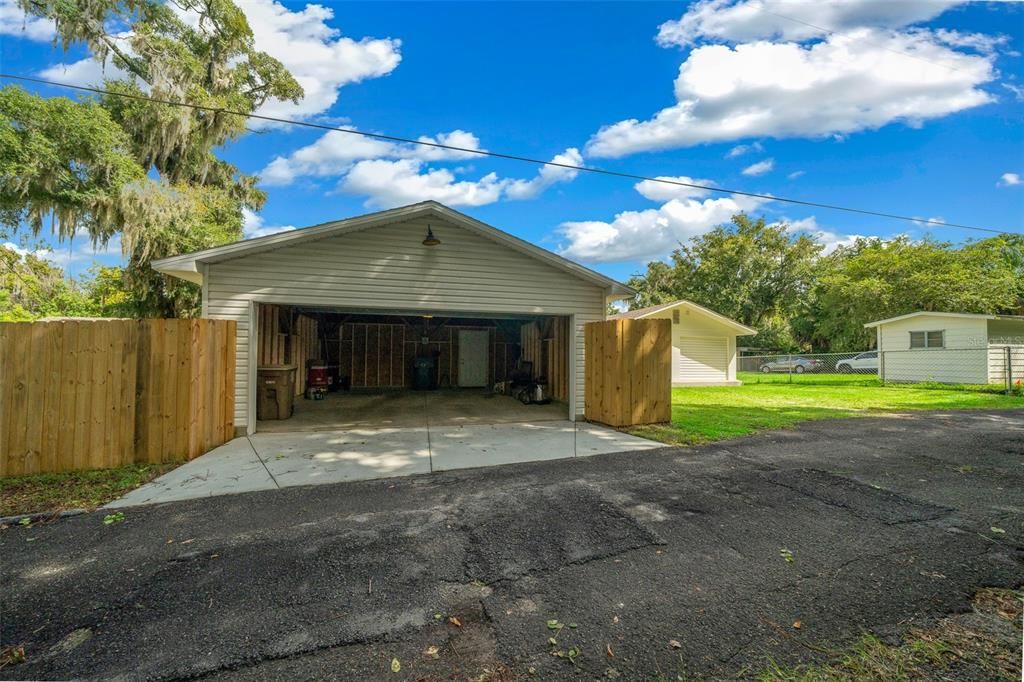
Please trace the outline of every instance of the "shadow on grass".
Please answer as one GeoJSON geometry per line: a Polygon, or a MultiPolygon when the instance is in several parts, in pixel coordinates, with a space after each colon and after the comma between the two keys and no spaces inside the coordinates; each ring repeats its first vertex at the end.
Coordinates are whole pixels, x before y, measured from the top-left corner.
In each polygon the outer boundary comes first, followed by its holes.
{"type": "Polygon", "coordinates": [[[692,445],[742,436],[765,430],[782,428],[806,421],[852,417],[862,413],[847,408],[798,406],[780,407],[735,406],[724,404],[705,404],[698,407],[673,405],[672,423],[640,426],[629,429],[630,434],[672,445],[692,445]]]}

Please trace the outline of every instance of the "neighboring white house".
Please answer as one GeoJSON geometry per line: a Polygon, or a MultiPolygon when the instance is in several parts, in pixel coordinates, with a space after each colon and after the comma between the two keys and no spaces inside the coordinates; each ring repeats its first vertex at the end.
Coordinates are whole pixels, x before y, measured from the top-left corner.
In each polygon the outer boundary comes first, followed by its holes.
{"type": "Polygon", "coordinates": [[[668,319],[672,321],[672,382],[674,386],[724,385],[741,385],[736,376],[737,364],[737,350],[736,337],[757,334],[755,330],[689,301],[680,300],[651,307],[629,311],[609,317],[612,319],[668,319]]]}
{"type": "MultiPolygon", "coordinates": [[[[154,261],[153,267],[160,272],[201,284],[203,317],[237,320],[235,403],[235,428],[250,434],[256,430],[255,413],[257,326],[261,304],[274,304],[313,314],[385,322],[399,320],[398,328],[449,320],[453,328],[466,319],[465,325],[515,320],[557,323],[569,331],[565,346],[565,386],[570,420],[584,413],[584,323],[605,320],[609,303],[635,296],[636,291],[609,278],[438,203],[430,201],[154,261]]],[[[411,331],[396,346],[395,356],[407,365],[417,350],[434,341],[411,331]],[[397,351],[408,343],[411,353],[397,351]]],[[[495,374],[486,349],[476,354],[485,376],[495,374]]]]}
{"type": "Polygon", "coordinates": [[[864,327],[876,329],[876,343],[880,358],[879,376],[883,381],[902,382],[917,382],[930,381],[955,384],[1005,383],[1007,373],[1007,348],[1010,349],[1009,367],[1016,378],[1024,377],[1024,316],[933,312],[922,311],[869,323],[864,327]]]}

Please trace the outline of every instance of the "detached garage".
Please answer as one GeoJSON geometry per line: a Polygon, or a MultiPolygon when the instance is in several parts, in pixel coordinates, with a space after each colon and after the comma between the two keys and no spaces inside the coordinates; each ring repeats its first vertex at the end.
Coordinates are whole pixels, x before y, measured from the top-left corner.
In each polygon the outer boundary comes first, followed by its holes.
{"type": "MultiPolygon", "coordinates": [[[[494,386],[528,376],[545,381],[552,406],[534,406],[556,411],[559,420],[583,415],[583,324],[605,319],[608,303],[635,296],[631,288],[436,202],[431,201],[155,261],[155,270],[202,285],[203,317],[237,320],[235,403],[236,432],[250,434],[271,425],[257,422],[257,367],[295,367],[294,394],[304,393],[308,365],[325,366],[333,384],[376,410],[373,395],[397,395],[394,414],[402,416],[401,400],[422,400],[425,394],[410,392],[416,388],[448,390],[451,420],[471,419],[494,386]]],[[[332,426],[326,421],[357,405],[354,401],[341,408],[328,397],[324,401],[297,400],[293,422],[332,426]]]]}
{"type": "Polygon", "coordinates": [[[736,376],[736,337],[757,334],[755,330],[689,301],[680,300],[672,302],[626,312],[612,317],[631,319],[669,319],[672,323],[672,382],[674,386],[741,385],[736,376]]]}

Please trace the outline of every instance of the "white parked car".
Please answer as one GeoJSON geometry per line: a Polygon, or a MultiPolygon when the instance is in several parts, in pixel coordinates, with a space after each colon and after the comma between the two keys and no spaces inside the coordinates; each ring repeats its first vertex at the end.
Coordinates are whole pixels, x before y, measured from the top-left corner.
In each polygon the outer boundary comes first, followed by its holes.
{"type": "Polygon", "coordinates": [[[837,372],[842,373],[877,373],[879,369],[878,351],[871,351],[858,354],[851,358],[839,361],[836,365],[837,372]]]}

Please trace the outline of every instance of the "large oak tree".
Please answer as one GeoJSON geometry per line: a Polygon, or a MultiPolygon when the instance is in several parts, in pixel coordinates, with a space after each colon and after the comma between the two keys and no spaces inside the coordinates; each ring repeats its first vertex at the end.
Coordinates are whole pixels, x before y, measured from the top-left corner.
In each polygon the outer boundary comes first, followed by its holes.
{"type": "Polygon", "coordinates": [[[195,314],[199,295],[194,286],[168,280],[149,269],[151,259],[224,243],[241,237],[242,208],[259,210],[266,197],[256,186],[256,179],[216,156],[215,150],[246,132],[246,116],[228,112],[251,113],[269,99],[298,101],[302,89],[280,62],[254,48],[253,34],[242,11],[230,0],[18,0],[28,14],[53,20],[62,47],[85,43],[95,58],[114,67],[103,88],[117,94],[88,99],[40,98],[12,85],[0,92],[0,221],[10,230],[24,225],[37,234],[48,228],[59,241],[80,235],[102,245],[119,233],[128,263],[126,282],[135,295],[139,314],[171,316],[195,314]],[[156,99],[204,106],[199,109],[160,104],[156,99]]]}

